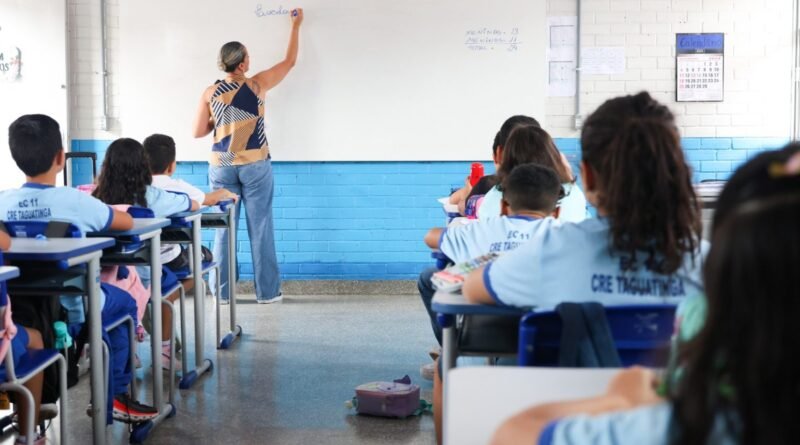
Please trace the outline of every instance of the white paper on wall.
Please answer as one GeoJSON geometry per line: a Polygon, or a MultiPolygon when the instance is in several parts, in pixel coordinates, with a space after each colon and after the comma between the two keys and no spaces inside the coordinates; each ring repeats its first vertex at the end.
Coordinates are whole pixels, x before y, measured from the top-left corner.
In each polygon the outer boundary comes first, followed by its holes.
{"type": "Polygon", "coordinates": [[[583,74],[597,75],[610,74],[623,74],[625,71],[625,47],[588,47],[581,50],[581,64],[580,69],[583,74]]]}
{"type": "Polygon", "coordinates": [[[576,91],[577,27],[577,16],[564,16],[562,17],[548,17],[547,42],[548,86],[547,95],[553,97],[567,97],[574,96],[576,91]]]}

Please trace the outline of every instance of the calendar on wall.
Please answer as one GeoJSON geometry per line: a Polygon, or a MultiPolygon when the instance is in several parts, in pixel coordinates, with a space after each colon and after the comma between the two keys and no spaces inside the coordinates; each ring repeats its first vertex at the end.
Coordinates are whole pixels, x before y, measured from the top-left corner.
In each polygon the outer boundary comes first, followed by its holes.
{"type": "Polygon", "coordinates": [[[724,33],[703,33],[701,34],[676,34],[676,101],[683,102],[724,101],[724,33]]]}

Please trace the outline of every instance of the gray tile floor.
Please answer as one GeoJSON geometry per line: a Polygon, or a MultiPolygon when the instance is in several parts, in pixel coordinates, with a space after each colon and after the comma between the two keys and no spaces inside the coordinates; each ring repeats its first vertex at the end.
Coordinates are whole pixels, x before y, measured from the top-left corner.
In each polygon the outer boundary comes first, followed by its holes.
{"type": "MultiPolygon", "coordinates": [[[[418,297],[412,295],[390,296],[361,295],[351,296],[286,296],[282,304],[256,305],[253,296],[242,296],[236,310],[245,336],[228,351],[217,351],[214,346],[212,299],[208,299],[206,356],[214,361],[214,370],[191,389],[177,392],[177,415],[156,428],[146,443],[155,444],[424,444],[434,444],[432,416],[404,419],[386,419],[356,416],[343,405],[352,396],[354,387],[365,382],[398,378],[406,374],[422,387],[422,397],[430,401],[432,385],[419,377],[419,366],[430,360],[426,352],[435,341],[418,297]]],[[[88,375],[69,392],[73,444],[91,443],[90,419],[84,414],[89,397],[88,375]]],[[[150,390],[149,345],[147,340],[138,350],[146,367],[137,372],[144,400],[150,400],[150,390]]],[[[125,424],[108,428],[109,443],[128,443],[128,436],[125,424]]],[[[186,314],[194,314],[190,298],[186,314]]],[[[55,436],[58,430],[54,425],[48,435],[55,436]]]]}

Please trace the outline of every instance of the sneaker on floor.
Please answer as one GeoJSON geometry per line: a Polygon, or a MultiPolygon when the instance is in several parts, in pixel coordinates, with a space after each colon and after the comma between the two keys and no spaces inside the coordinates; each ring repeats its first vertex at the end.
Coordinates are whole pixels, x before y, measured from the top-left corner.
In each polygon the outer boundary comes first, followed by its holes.
{"type": "Polygon", "coordinates": [[[420,367],[420,373],[422,378],[426,380],[433,381],[434,379],[434,375],[435,371],[436,363],[428,363],[420,367]]]}
{"type": "MultiPolygon", "coordinates": [[[[45,436],[43,436],[37,433],[34,440],[33,445],[45,445],[47,441],[45,436]]],[[[27,437],[20,435],[18,437],[14,443],[17,445],[26,445],[28,444],[27,439],[27,437]]]]}
{"type": "Polygon", "coordinates": [[[282,294],[279,294],[279,295],[271,299],[257,299],[257,303],[260,304],[269,304],[281,302],[283,298],[282,294]]]}
{"type": "Polygon", "coordinates": [[[140,423],[155,418],[158,414],[157,408],[142,404],[134,400],[127,394],[119,394],[114,397],[113,406],[113,419],[127,423],[140,423]]]}
{"type": "Polygon", "coordinates": [[[230,304],[229,299],[224,298],[220,298],[220,305],[228,305],[230,304]]]}

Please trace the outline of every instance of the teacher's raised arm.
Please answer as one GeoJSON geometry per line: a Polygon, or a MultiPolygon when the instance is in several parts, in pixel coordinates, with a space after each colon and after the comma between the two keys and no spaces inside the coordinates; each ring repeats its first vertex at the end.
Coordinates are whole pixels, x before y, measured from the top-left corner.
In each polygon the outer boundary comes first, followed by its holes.
{"type": "MultiPolygon", "coordinates": [[[[209,181],[213,189],[226,189],[242,198],[236,205],[236,213],[240,214],[240,206],[244,203],[254,266],[256,295],[258,303],[273,303],[281,300],[280,275],[275,249],[272,207],[274,188],[271,160],[264,119],[266,92],[281,82],[296,63],[298,52],[299,28],[303,19],[303,9],[291,10],[292,29],[285,58],[274,66],[251,77],[245,76],[250,67],[250,58],[246,47],[240,42],[227,42],[219,51],[218,66],[227,75],[204,90],[196,113],[193,134],[199,138],[213,133],[209,171],[209,181]]],[[[222,304],[229,300],[236,282],[229,282],[228,277],[239,275],[228,271],[228,240],[227,229],[218,229],[215,237],[214,256],[220,265],[219,276],[212,274],[210,286],[214,290],[219,279],[222,304]]]]}
{"type": "Polygon", "coordinates": [[[292,24],[292,28],[285,59],[272,67],[256,74],[253,78],[259,85],[263,93],[274,87],[280,83],[294,66],[297,59],[299,43],[299,29],[303,19],[303,12],[302,7],[291,11],[292,24]]]}

